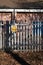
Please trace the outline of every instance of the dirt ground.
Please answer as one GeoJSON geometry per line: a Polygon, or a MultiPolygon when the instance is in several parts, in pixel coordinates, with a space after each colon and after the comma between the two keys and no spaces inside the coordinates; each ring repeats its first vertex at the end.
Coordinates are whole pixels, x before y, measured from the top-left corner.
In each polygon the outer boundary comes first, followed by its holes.
{"type": "Polygon", "coordinates": [[[38,8],[36,9],[40,8],[38,9],[43,8],[43,0],[0,0],[0,8],[21,8],[19,9],[23,8],[27,9],[25,8],[36,8],[34,9],[38,8]],[[7,5],[7,3],[8,3],[8,4],[7,5]]]}
{"type": "Polygon", "coordinates": [[[43,65],[43,52],[29,52],[23,51],[25,52],[21,51],[23,52],[17,51],[19,52],[15,51],[17,52],[9,52],[11,53],[7,52],[7,53],[4,51],[0,50],[0,65],[43,65]]]}

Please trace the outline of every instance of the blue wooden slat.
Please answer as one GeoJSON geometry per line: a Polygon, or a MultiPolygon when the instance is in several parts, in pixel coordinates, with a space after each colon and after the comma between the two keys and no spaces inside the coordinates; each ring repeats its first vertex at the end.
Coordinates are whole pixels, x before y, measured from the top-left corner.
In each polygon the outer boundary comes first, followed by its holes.
{"type": "Polygon", "coordinates": [[[43,20],[41,23],[41,34],[43,37],[43,20]]]}

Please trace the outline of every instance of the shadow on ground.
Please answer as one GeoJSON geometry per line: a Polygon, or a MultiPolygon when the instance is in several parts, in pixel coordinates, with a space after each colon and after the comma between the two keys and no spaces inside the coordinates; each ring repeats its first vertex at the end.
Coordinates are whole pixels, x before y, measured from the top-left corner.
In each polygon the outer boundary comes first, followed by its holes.
{"type": "Polygon", "coordinates": [[[16,55],[18,54],[11,52],[13,51],[6,51],[6,53],[10,54],[12,57],[22,65],[31,65],[27,63],[23,58],[19,57],[19,55],[16,55]]]}

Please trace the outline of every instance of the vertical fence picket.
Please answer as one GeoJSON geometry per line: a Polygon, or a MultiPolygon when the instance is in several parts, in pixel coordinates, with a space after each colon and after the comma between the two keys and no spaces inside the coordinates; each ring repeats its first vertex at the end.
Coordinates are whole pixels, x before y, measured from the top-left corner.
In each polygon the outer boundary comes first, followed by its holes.
{"type": "Polygon", "coordinates": [[[39,22],[39,52],[40,50],[40,20],[39,22]]]}
{"type": "MultiPolygon", "coordinates": [[[[21,33],[20,36],[21,36],[20,39],[21,39],[20,42],[21,40],[20,49],[21,51],[22,49],[22,31],[19,33],[21,33]]],[[[22,30],[22,25],[21,27],[21,31],[22,30]]]]}
{"type": "Polygon", "coordinates": [[[40,23],[40,52],[41,50],[41,21],[40,23]]]}
{"type": "Polygon", "coordinates": [[[28,27],[28,50],[29,48],[29,25],[28,27]]]}
{"type": "MultiPolygon", "coordinates": [[[[27,40],[26,38],[25,48],[26,50],[27,40]]],[[[25,30],[27,33],[26,27],[25,30]]],[[[26,33],[26,37],[27,39],[27,35],[26,33]]]]}
{"type": "Polygon", "coordinates": [[[27,41],[28,48],[27,51],[29,48],[29,30],[27,25],[27,35],[28,33],[27,38],[28,38],[27,41]]]}
{"type": "Polygon", "coordinates": [[[19,31],[17,37],[18,35],[18,39],[17,44],[18,46],[18,51],[19,49],[19,31]]]}
{"type": "MultiPolygon", "coordinates": [[[[33,24],[32,27],[32,45],[33,43],[33,39],[34,41],[33,36],[33,24]]],[[[33,47],[35,46],[33,44],[32,46],[32,51],[34,51],[33,47]]]]}
{"type": "MultiPolygon", "coordinates": [[[[11,48],[10,37],[10,36],[9,37],[9,47],[11,48]]],[[[10,21],[9,22],[9,35],[10,35],[10,21]]]]}
{"type": "Polygon", "coordinates": [[[39,22],[39,52],[40,50],[40,20],[39,22]]]}
{"type": "Polygon", "coordinates": [[[29,52],[31,49],[31,44],[30,33],[30,27],[29,29],[29,52]]]}
{"type": "MultiPolygon", "coordinates": [[[[12,35],[12,49],[13,49],[13,43],[15,43],[13,42],[13,35],[12,35]]],[[[12,33],[13,34],[13,33],[12,33]]]]}
{"type": "Polygon", "coordinates": [[[14,47],[14,50],[16,50],[16,35],[17,34],[13,33],[12,38],[12,46],[14,47]],[[13,46],[13,45],[14,45],[15,46],[13,46]]]}
{"type": "Polygon", "coordinates": [[[25,26],[23,26],[23,50],[25,50],[25,26]]]}
{"type": "MultiPolygon", "coordinates": [[[[34,43],[36,46],[36,20],[35,23],[35,43],[34,43]]],[[[37,48],[35,45],[35,53],[37,48]]]]}
{"type": "Polygon", "coordinates": [[[39,21],[37,25],[38,25],[38,45],[37,43],[38,47],[37,45],[37,51],[39,51],[39,21]]]}
{"type": "Polygon", "coordinates": [[[21,50],[22,49],[22,31],[21,31],[22,30],[22,26],[21,25],[19,29],[20,31],[19,32],[20,35],[19,36],[20,43],[19,43],[19,49],[21,50]],[[21,30],[20,29],[21,29],[21,30]]]}
{"type": "Polygon", "coordinates": [[[26,51],[28,48],[28,25],[26,25],[26,51]]]}

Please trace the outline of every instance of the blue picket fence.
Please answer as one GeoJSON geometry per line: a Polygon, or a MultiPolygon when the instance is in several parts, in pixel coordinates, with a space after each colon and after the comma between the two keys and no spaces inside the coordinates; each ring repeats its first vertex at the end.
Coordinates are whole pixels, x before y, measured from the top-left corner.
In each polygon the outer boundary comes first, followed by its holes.
{"type": "Polygon", "coordinates": [[[43,22],[39,21],[40,22],[36,21],[33,21],[33,33],[35,36],[35,32],[37,36],[38,35],[38,31],[40,36],[40,32],[43,37],[43,22]]]}

